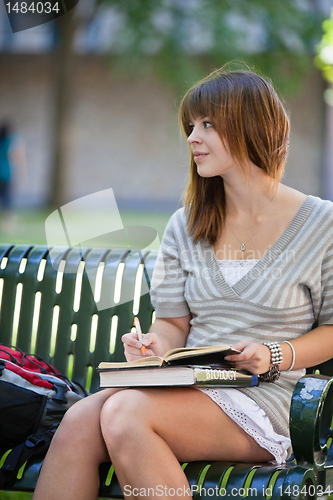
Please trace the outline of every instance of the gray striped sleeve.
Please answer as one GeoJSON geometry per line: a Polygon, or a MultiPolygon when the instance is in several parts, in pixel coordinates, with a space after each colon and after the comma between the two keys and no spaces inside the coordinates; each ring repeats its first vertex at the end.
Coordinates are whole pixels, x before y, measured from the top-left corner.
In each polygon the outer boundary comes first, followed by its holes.
{"type": "Polygon", "coordinates": [[[330,324],[331,326],[333,323],[333,245],[331,245],[327,251],[324,258],[322,263],[321,286],[321,291],[322,297],[320,309],[318,317],[318,325],[330,324]]]}
{"type": "Polygon", "coordinates": [[[180,317],[188,315],[190,312],[188,305],[184,297],[184,290],[187,273],[182,267],[180,263],[179,252],[176,240],[177,227],[176,220],[179,210],[171,218],[164,233],[161,244],[152,279],[151,294],[151,301],[155,311],[156,317],[180,317]]]}

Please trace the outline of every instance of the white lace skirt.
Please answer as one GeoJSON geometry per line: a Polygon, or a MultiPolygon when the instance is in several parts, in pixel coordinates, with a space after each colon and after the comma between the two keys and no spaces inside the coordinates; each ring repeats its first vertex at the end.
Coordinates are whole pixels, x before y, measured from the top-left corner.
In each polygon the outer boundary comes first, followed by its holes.
{"type": "Polygon", "coordinates": [[[216,389],[206,388],[201,388],[197,387],[197,389],[205,393],[234,421],[244,430],[263,448],[268,450],[276,459],[270,462],[277,465],[285,462],[287,455],[287,451],[291,444],[290,439],[276,433],[269,419],[265,413],[256,402],[246,395],[235,389],[229,388],[225,389],[221,388],[216,389]]]}
{"type": "MultiPolygon", "coordinates": [[[[223,389],[197,388],[206,394],[234,421],[254,439],[261,447],[266,449],[275,457],[274,464],[281,464],[287,459],[287,451],[291,444],[290,439],[276,433],[269,419],[265,413],[256,402],[246,395],[235,389],[223,389]]],[[[251,270],[259,260],[245,259],[243,260],[217,260],[222,274],[229,285],[232,286],[251,270]]]]}

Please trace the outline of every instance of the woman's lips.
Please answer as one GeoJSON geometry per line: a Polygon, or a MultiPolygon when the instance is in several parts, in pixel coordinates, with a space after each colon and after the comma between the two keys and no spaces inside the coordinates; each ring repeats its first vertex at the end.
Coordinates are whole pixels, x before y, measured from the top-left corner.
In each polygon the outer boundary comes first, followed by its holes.
{"type": "Polygon", "coordinates": [[[208,156],[208,153],[200,152],[195,152],[193,153],[194,157],[194,160],[196,163],[201,161],[208,156]]]}

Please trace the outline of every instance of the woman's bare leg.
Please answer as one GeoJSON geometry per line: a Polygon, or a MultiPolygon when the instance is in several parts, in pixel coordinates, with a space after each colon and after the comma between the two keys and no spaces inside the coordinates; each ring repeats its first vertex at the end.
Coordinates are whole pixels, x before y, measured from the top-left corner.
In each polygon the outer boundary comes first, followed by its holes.
{"type": "Polygon", "coordinates": [[[34,493],[33,500],[92,500],[97,499],[99,486],[99,464],[110,460],[100,429],[100,412],[103,405],[108,398],[118,390],[108,389],[97,393],[82,400],[71,407],[66,413],[60,426],[51,442],[50,449],[44,461],[39,479],[34,493]]]}
{"type": "Polygon", "coordinates": [[[130,499],[146,495],[150,498],[170,498],[175,490],[175,498],[190,497],[189,486],[179,461],[213,460],[244,461],[267,461],[273,458],[269,452],[261,447],[244,431],[234,422],[204,393],[190,388],[150,388],[123,391],[116,394],[106,401],[101,412],[101,427],[104,439],[118,478],[126,498],[130,499]]]}

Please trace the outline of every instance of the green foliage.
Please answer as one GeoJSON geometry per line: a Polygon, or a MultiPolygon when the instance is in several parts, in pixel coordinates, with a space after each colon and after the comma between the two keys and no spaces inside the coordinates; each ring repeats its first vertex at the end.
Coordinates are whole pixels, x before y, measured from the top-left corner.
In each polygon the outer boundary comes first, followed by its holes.
{"type": "Polygon", "coordinates": [[[32,498],[32,493],[17,492],[1,491],[0,492],[0,500],[31,500],[32,498]]]}
{"type": "Polygon", "coordinates": [[[322,71],[324,79],[331,83],[331,87],[326,90],[324,94],[324,98],[327,104],[333,105],[333,38],[333,7],[331,13],[331,17],[322,23],[324,33],[321,41],[317,46],[317,55],[315,58],[315,62],[318,68],[322,71]]]}
{"type": "Polygon", "coordinates": [[[322,25],[324,33],[321,41],[317,47],[317,55],[315,61],[318,67],[322,70],[324,78],[329,82],[333,83],[333,9],[332,7],[331,15],[330,19],[325,20],[322,25]]]}
{"type": "Polygon", "coordinates": [[[204,76],[214,67],[219,67],[232,60],[242,60],[248,65],[271,77],[282,91],[291,93],[297,90],[302,80],[313,64],[314,47],[321,37],[322,16],[310,1],[298,2],[290,0],[222,0],[126,0],[100,0],[99,4],[105,4],[112,7],[118,20],[117,34],[110,48],[113,68],[130,74],[136,77],[154,74],[174,85],[178,92],[204,76]]]}

